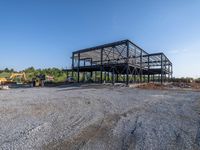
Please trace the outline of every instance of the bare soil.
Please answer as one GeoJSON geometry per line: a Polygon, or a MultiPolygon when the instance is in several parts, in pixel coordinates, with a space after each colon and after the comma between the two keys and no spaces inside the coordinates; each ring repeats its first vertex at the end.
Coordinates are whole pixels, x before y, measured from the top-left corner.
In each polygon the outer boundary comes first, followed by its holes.
{"type": "Polygon", "coordinates": [[[55,150],[53,149],[68,150],[86,149],[97,150],[119,150],[140,149],[147,150],[151,149],[190,150],[200,150],[200,92],[181,90],[171,90],[156,88],[150,89],[146,89],[97,85],[85,85],[77,86],[64,86],[48,88],[38,88],[12,89],[4,91],[0,91],[0,149],[34,149],[55,150]]]}

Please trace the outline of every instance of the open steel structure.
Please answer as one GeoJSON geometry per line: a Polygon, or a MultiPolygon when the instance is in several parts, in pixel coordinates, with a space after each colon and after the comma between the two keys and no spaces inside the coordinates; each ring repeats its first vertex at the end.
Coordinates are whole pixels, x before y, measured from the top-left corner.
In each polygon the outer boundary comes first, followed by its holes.
{"type": "Polygon", "coordinates": [[[102,45],[94,47],[76,51],[72,53],[72,68],[65,71],[72,72],[72,77],[76,78],[77,82],[86,82],[90,80],[94,82],[105,83],[111,82],[112,83],[126,83],[127,86],[130,83],[153,82],[161,82],[161,83],[169,81],[172,77],[172,64],[170,60],[166,57],[164,53],[156,53],[150,54],[145,51],[141,48],[129,40],[123,40],[116,42],[102,45]]]}

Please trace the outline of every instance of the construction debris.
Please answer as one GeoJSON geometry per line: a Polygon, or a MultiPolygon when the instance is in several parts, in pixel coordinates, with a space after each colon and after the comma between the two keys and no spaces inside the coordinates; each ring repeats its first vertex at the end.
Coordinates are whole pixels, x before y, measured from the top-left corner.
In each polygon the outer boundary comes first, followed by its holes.
{"type": "Polygon", "coordinates": [[[196,82],[189,83],[179,82],[176,82],[172,83],[165,84],[153,83],[147,83],[137,84],[132,87],[134,87],[144,89],[152,89],[161,90],[176,89],[195,90],[200,90],[200,83],[194,83],[196,82]]]}

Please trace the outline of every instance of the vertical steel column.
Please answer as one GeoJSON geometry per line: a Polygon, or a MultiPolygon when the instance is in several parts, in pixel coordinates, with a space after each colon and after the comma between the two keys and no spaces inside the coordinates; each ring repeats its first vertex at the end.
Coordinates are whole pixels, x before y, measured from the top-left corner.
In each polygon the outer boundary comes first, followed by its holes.
{"type": "Polygon", "coordinates": [[[128,87],[129,83],[129,43],[128,40],[126,44],[127,46],[127,59],[126,62],[127,60],[126,65],[126,84],[128,87]]]}
{"type": "Polygon", "coordinates": [[[150,72],[149,60],[149,54],[148,56],[148,84],[150,81],[150,75],[149,70],[150,72]]]}
{"type": "MultiPolygon", "coordinates": [[[[136,56],[137,58],[136,48],[134,48],[134,58],[135,56],[134,61],[134,65],[136,65],[137,61],[136,58],[137,60],[136,56]]],[[[136,71],[137,73],[136,69],[137,71],[136,67],[134,67],[134,83],[136,83],[136,74],[137,76],[136,71]]]]}
{"type": "Polygon", "coordinates": [[[114,68],[112,68],[112,83],[114,86],[114,68]]]}
{"type": "Polygon", "coordinates": [[[74,78],[74,53],[72,53],[72,78],[74,78]]]}
{"type": "Polygon", "coordinates": [[[164,69],[165,67],[165,73],[164,71],[165,77],[164,82],[166,82],[167,77],[166,72],[167,68],[166,70],[166,61],[167,61],[165,56],[164,69]]]}
{"type": "Polygon", "coordinates": [[[163,84],[163,54],[161,54],[161,84],[163,84]]]}
{"type": "Polygon", "coordinates": [[[95,73],[94,78],[96,84],[96,71],[95,70],[94,75],[95,73]]]}
{"type": "Polygon", "coordinates": [[[78,84],[80,81],[80,53],[78,53],[78,68],[77,72],[78,76],[78,84]]]}
{"type": "Polygon", "coordinates": [[[110,76],[108,71],[108,83],[110,80],[110,76]]]}
{"type": "MultiPolygon", "coordinates": [[[[172,67],[168,64],[168,82],[170,81],[170,68],[172,67]]],[[[168,62],[169,63],[169,62],[168,62]]]]}
{"type": "Polygon", "coordinates": [[[68,69],[66,72],[67,76],[67,80],[69,76],[69,75],[68,71],[69,73],[68,69]]]}
{"type": "Polygon", "coordinates": [[[154,75],[153,73],[153,84],[155,80],[154,75]]]}
{"type": "Polygon", "coordinates": [[[103,65],[102,60],[103,62],[103,49],[101,49],[101,71],[100,76],[101,80],[100,78],[101,81],[99,82],[103,83],[102,76],[103,65]]]}
{"type": "Polygon", "coordinates": [[[131,83],[133,83],[133,73],[131,73],[131,83]]]}
{"type": "Polygon", "coordinates": [[[134,67],[134,83],[136,83],[136,69],[134,67]]]}
{"type": "Polygon", "coordinates": [[[84,59],[84,68],[86,64],[86,59],[84,59]]]}
{"type": "Polygon", "coordinates": [[[173,65],[171,63],[171,74],[170,72],[171,76],[171,81],[173,77],[173,65]]]}
{"type": "Polygon", "coordinates": [[[82,74],[82,77],[84,83],[85,81],[85,70],[82,74]]]}
{"type": "Polygon", "coordinates": [[[93,72],[91,70],[90,75],[91,80],[93,76],[93,72]]]}
{"type": "Polygon", "coordinates": [[[139,76],[140,74],[140,84],[142,81],[142,51],[141,49],[140,58],[140,71],[139,76]]]}
{"type": "Polygon", "coordinates": [[[107,74],[105,70],[104,72],[104,82],[106,82],[106,79],[107,75],[106,77],[107,74]]]}

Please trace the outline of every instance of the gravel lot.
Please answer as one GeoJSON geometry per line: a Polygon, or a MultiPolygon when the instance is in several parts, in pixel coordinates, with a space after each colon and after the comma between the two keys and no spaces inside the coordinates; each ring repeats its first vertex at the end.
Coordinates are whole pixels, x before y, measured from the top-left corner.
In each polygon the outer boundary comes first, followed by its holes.
{"type": "Polygon", "coordinates": [[[0,149],[18,149],[22,150],[37,149],[55,149],[72,150],[76,149],[105,150],[109,149],[114,150],[126,150],[130,149],[143,150],[141,149],[150,150],[150,149],[157,150],[178,150],[188,150],[192,149],[196,150],[200,150],[200,92],[169,90],[145,90],[133,88],[121,87],[115,87],[99,85],[87,86],[41,88],[15,89],[0,91],[0,149]]]}

